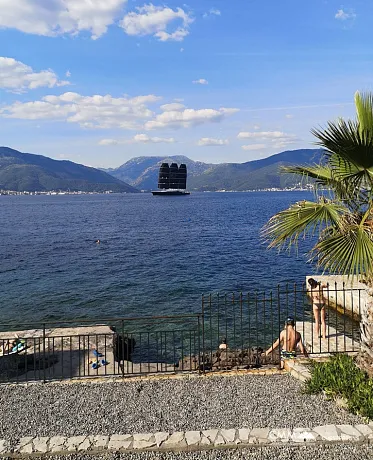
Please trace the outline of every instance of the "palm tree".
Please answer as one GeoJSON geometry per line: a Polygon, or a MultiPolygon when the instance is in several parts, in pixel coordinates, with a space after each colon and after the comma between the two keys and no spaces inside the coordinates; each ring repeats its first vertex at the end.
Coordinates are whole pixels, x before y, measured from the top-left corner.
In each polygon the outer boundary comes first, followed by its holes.
{"type": "MultiPolygon", "coordinates": [[[[355,95],[355,103],[357,115],[356,120],[346,120],[340,119],[335,122],[328,122],[326,129],[313,129],[312,134],[319,140],[315,143],[323,148],[323,156],[320,164],[309,166],[293,166],[282,168],[285,173],[297,174],[313,179],[315,184],[315,201],[300,201],[273,216],[263,228],[263,232],[269,243],[269,247],[288,248],[298,245],[299,237],[309,235],[317,235],[317,241],[310,253],[310,260],[326,271],[351,277],[363,274],[369,285],[373,289],[373,104],[373,93],[360,94],[358,91],[355,95]]],[[[361,324],[361,336],[362,356],[373,364],[373,299],[362,313],[361,324]]]]}

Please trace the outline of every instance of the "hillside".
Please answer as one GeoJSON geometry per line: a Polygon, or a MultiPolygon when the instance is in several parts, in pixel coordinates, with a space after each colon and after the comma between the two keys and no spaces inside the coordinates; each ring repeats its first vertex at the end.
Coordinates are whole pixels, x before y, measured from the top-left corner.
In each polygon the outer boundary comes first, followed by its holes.
{"type": "Polygon", "coordinates": [[[211,165],[200,162],[196,162],[184,156],[178,155],[179,156],[161,157],[137,157],[132,159],[115,169],[106,169],[105,171],[117,178],[132,185],[140,190],[152,190],[157,189],[159,166],[164,162],[170,163],[175,162],[179,164],[184,163],[187,165],[189,178],[201,174],[214,165],[211,165]]]}
{"type": "Polygon", "coordinates": [[[6,190],[23,191],[49,191],[53,190],[95,192],[101,192],[110,190],[116,192],[138,192],[138,190],[131,186],[100,170],[74,163],[70,161],[55,160],[39,155],[24,153],[5,147],[0,147],[0,189],[6,190]]]}
{"type": "Polygon", "coordinates": [[[236,190],[251,190],[276,187],[280,188],[291,187],[300,182],[300,178],[292,175],[279,174],[280,166],[319,163],[321,156],[321,149],[302,149],[279,153],[263,159],[242,163],[208,164],[191,160],[184,156],[158,157],[140,157],[134,158],[115,169],[105,170],[110,174],[142,190],[152,190],[157,188],[158,172],[161,162],[171,162],[186,163],[188,170],[188,189],[193,191],[236,190]]]}
{"type": "Polygon", "coordinates": [[[221,190],[221,189],[238,191],[247,190],[252,190],[268,188],[280,188],[291,187],[300,182],[301,178],[292,175],[284,174],[280,174],[280,167],[288,165],[297,165],[315,163],[319,163],[321,156],[321,150],[317,149],[304,149],[300,150],[287,151],[259,160],[252,161],[240,164],[232,163],[218,165],[205,171],[202,175],[191,177],[188,181],[188,188],[191,190],[221,190]]]}

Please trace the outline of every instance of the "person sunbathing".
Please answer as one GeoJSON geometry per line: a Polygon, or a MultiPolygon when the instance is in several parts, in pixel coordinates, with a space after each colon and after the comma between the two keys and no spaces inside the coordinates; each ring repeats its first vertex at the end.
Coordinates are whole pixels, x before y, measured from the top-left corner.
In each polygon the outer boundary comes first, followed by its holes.
{"type": "Polygon", "coordinates": [[[280,336],[273,344],[265,353],[265,356],[267,356],[274,351],[277,347],[281,346],[280,354],[281,360],[285,359],[294,358],[296,357],[296,351],[298,346],[302,354],[306,357],[308,357],[307,351],[303,345],[301,334],[295,330],[295,321],[291,316],[286,319],[284,330],[280,334],[280,336]]]}

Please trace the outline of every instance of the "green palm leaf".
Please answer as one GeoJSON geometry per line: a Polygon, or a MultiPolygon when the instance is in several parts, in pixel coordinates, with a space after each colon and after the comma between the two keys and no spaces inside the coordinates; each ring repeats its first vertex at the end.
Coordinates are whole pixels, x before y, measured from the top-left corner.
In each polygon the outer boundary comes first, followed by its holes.
{"type": "Polygon", "coordinates": [[[297,202],[286,210],[282,211],[271,218],[262,231],[263,236],[269,241],[269,248],[276,247],[280,248],[287,245],[289,249],[293,245],[297,245],[299,237],[303,234],[309,234],[313,235],[317,231],[321,232],[330,226],[340,227],[341,221],[341,215],[349,211],[343,205],[337,204],[326,200],[322,200],[318,203],[307,201],[297,202]]]}
{"type": "Polygon", "coordinates": [[[318,265],[333,273],[338,273],[344,275],[357,275],[365,272],[370,277],[373,273],[373,268],[372,264],[373,258],[373,242],[372,235],[368,228],[357,225],[351,225],[347,230],[342,233],[338,232],[318,242],[315,246],[311,260],[317,260],[318,265]]]}

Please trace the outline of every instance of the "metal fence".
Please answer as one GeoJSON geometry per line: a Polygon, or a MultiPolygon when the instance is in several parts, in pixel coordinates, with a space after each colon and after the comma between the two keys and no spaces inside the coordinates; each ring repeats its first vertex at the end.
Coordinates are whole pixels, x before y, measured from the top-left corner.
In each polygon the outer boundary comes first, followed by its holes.
{"type": "Polygon", "coordinates": [[[305,286],[283,286],[266,293],[214,295],[202,296],[201,312],[188,315],[143,317],[111,318],[98,321],[78,320],[55,323],[50,322],[40,323],[0,325],[0,370],[0,382],[16,382],[62,380],[86,377],[127,376],[158,373],[181,372],[206,372],[228,369],[245,369],[281,363],[279,349],[266,355],[265,351],[279,336],[284,327],[284,320],[290,316],[294,319],[296,330],[301,334],[303,343],[309,355],[359,351],[359,316],[365,301],[365,290],[330,287],[324,291],[327,331],[327,339],[323,339],[315,333],[312,305],[305,286]]]}

